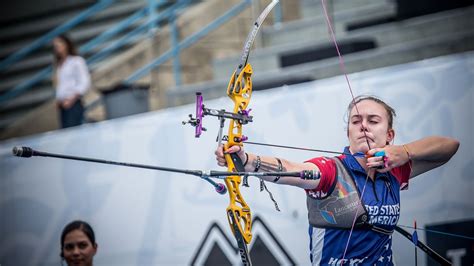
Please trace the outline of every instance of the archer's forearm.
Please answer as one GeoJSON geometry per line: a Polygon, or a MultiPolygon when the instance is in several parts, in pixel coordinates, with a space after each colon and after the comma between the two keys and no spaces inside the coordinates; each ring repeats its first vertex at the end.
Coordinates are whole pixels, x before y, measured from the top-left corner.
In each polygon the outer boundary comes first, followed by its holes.
{"type": "Polygon", "coordinates": [[[444,164],[449,161],[451,157],[455,154],[459,146],[459,142],[454,139],[445,137],[433,136],[432,137],[428,137],[403,145],[408,151],[409,158],[412,162],[410,178],[412,178],[431,170],[444,164]]]}
{"type": "MultiPolygon", "coordinates": [[[[314,164],[308,163],[297,163],[289,161],[284,159],[280,159],[281,165],[276,157],[262,156],[258,156],[254,154],[248,154],[249,158],[246,166],[245,165],[245,170],[251,172],[293,172],[297,172],[305,170],[313,170],[320,171],[314,164]]],[[[282,184],[295,186],[306,189],[313,189],[317,187],[319,183],[319,180],[305,180],[298,177],[282,177],[278,178],[274,176],[267,176],[265,177],[259,177],[266,181],[273,182],[278,184],[282,184]]]]}
{"type": "Polygon", "coordinates": [[[414,162],[420,161],[421,162],[431,162],[443,164],[447,162],[454,155],[458,149],[459,145],[459,141],[452,138],[436,136],[431,136],[406,144],[405,145],[408,150],[410,154],[410,159],[414,162]]]}

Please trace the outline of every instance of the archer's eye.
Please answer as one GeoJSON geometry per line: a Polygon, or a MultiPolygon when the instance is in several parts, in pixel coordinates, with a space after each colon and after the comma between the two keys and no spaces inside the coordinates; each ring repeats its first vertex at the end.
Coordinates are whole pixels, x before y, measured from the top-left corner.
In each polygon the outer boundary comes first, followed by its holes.
{"type": "Polygon", "coordinates": [[[375,118],[369,120],[369,123],[372,124],[376,125],[377,124],[381,123],[383,121],[379,118],[377,117],[373,117],[375,118]]]}

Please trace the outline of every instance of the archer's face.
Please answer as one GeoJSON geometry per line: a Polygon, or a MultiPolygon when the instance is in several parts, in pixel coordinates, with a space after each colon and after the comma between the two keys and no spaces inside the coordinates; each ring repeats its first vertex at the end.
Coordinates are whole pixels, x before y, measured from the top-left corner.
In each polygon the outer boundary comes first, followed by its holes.
{"type": "Polygon", "coordinates": [[[65,236],[63,252],[64,258],[69,266],[73,265],[76,266],[92,266],[93,257],[96,253],[97,249],[97,246],[92,244],[90,240],[87,236],[82,230],[77,229],[70,232],[65,236]]]}
{"type": "Polygon", "coordinates": [[[369,149],[367,142],[367,138],[371,149],[376,148],[381,148],[385,146],[393,140],[394,134],[393,129],[389,129],[388,118],[388,113],[382,105],[372,100],[363,100],[357,104],[359,114],[354,106],[350,112],[348,126],[348,136],[351,153],[360,152],[366,153],[369,149]]]}

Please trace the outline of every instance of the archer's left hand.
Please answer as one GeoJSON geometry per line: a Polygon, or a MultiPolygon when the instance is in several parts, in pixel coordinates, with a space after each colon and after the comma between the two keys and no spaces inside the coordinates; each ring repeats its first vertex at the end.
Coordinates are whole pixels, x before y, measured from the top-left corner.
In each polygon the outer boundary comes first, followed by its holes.
{"type": "Polygon", "coordinates": [[[227,154],[236,153],[244,163],[246,160],[246,155],[244,150],[242,146],[235,145],[226,150],[224,150],[224,146],[220,145],[216,150],[215,152],[217,164],[220,166],[226,167],[227,163],[225,158],[225,154],[227,154]]]}

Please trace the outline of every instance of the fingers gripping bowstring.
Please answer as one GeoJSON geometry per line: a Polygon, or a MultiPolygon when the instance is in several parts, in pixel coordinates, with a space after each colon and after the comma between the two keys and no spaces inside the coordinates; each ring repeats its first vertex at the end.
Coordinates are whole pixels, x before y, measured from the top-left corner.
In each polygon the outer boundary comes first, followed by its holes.
{"type": "MultiPolygon", "coordinates": [[[[353,105],[359,117],[360,115],[355,98],[353,93],[351,84],[348,77],[343,58],[340,52],[339,47],[336,40],[331,21],[330,21],[326,6],[325,0],[321,0],[321,2],[325,17],[329,32],[333,42],[338,55],[340,69],[344,76],[350,92],[352,99],[353,105]]],[[[358,214],[358,208],[356,208],[356,212],[354,217],[349,235],[344,251],[341,261],[341,264],[344,264],[345,258],[352,234],[358,214]]],[[[362,122],[361,124],[362,130],[364,134],[367,144],[369,150],[371,149],[370,145],[365,128],[364,127],[362,122]]],[[[363,187],[360,196],[360,200],[362,199],[365,191],[366,185],[369,177],[369,173],[367,170],[367,176],[363,187]]]]}

